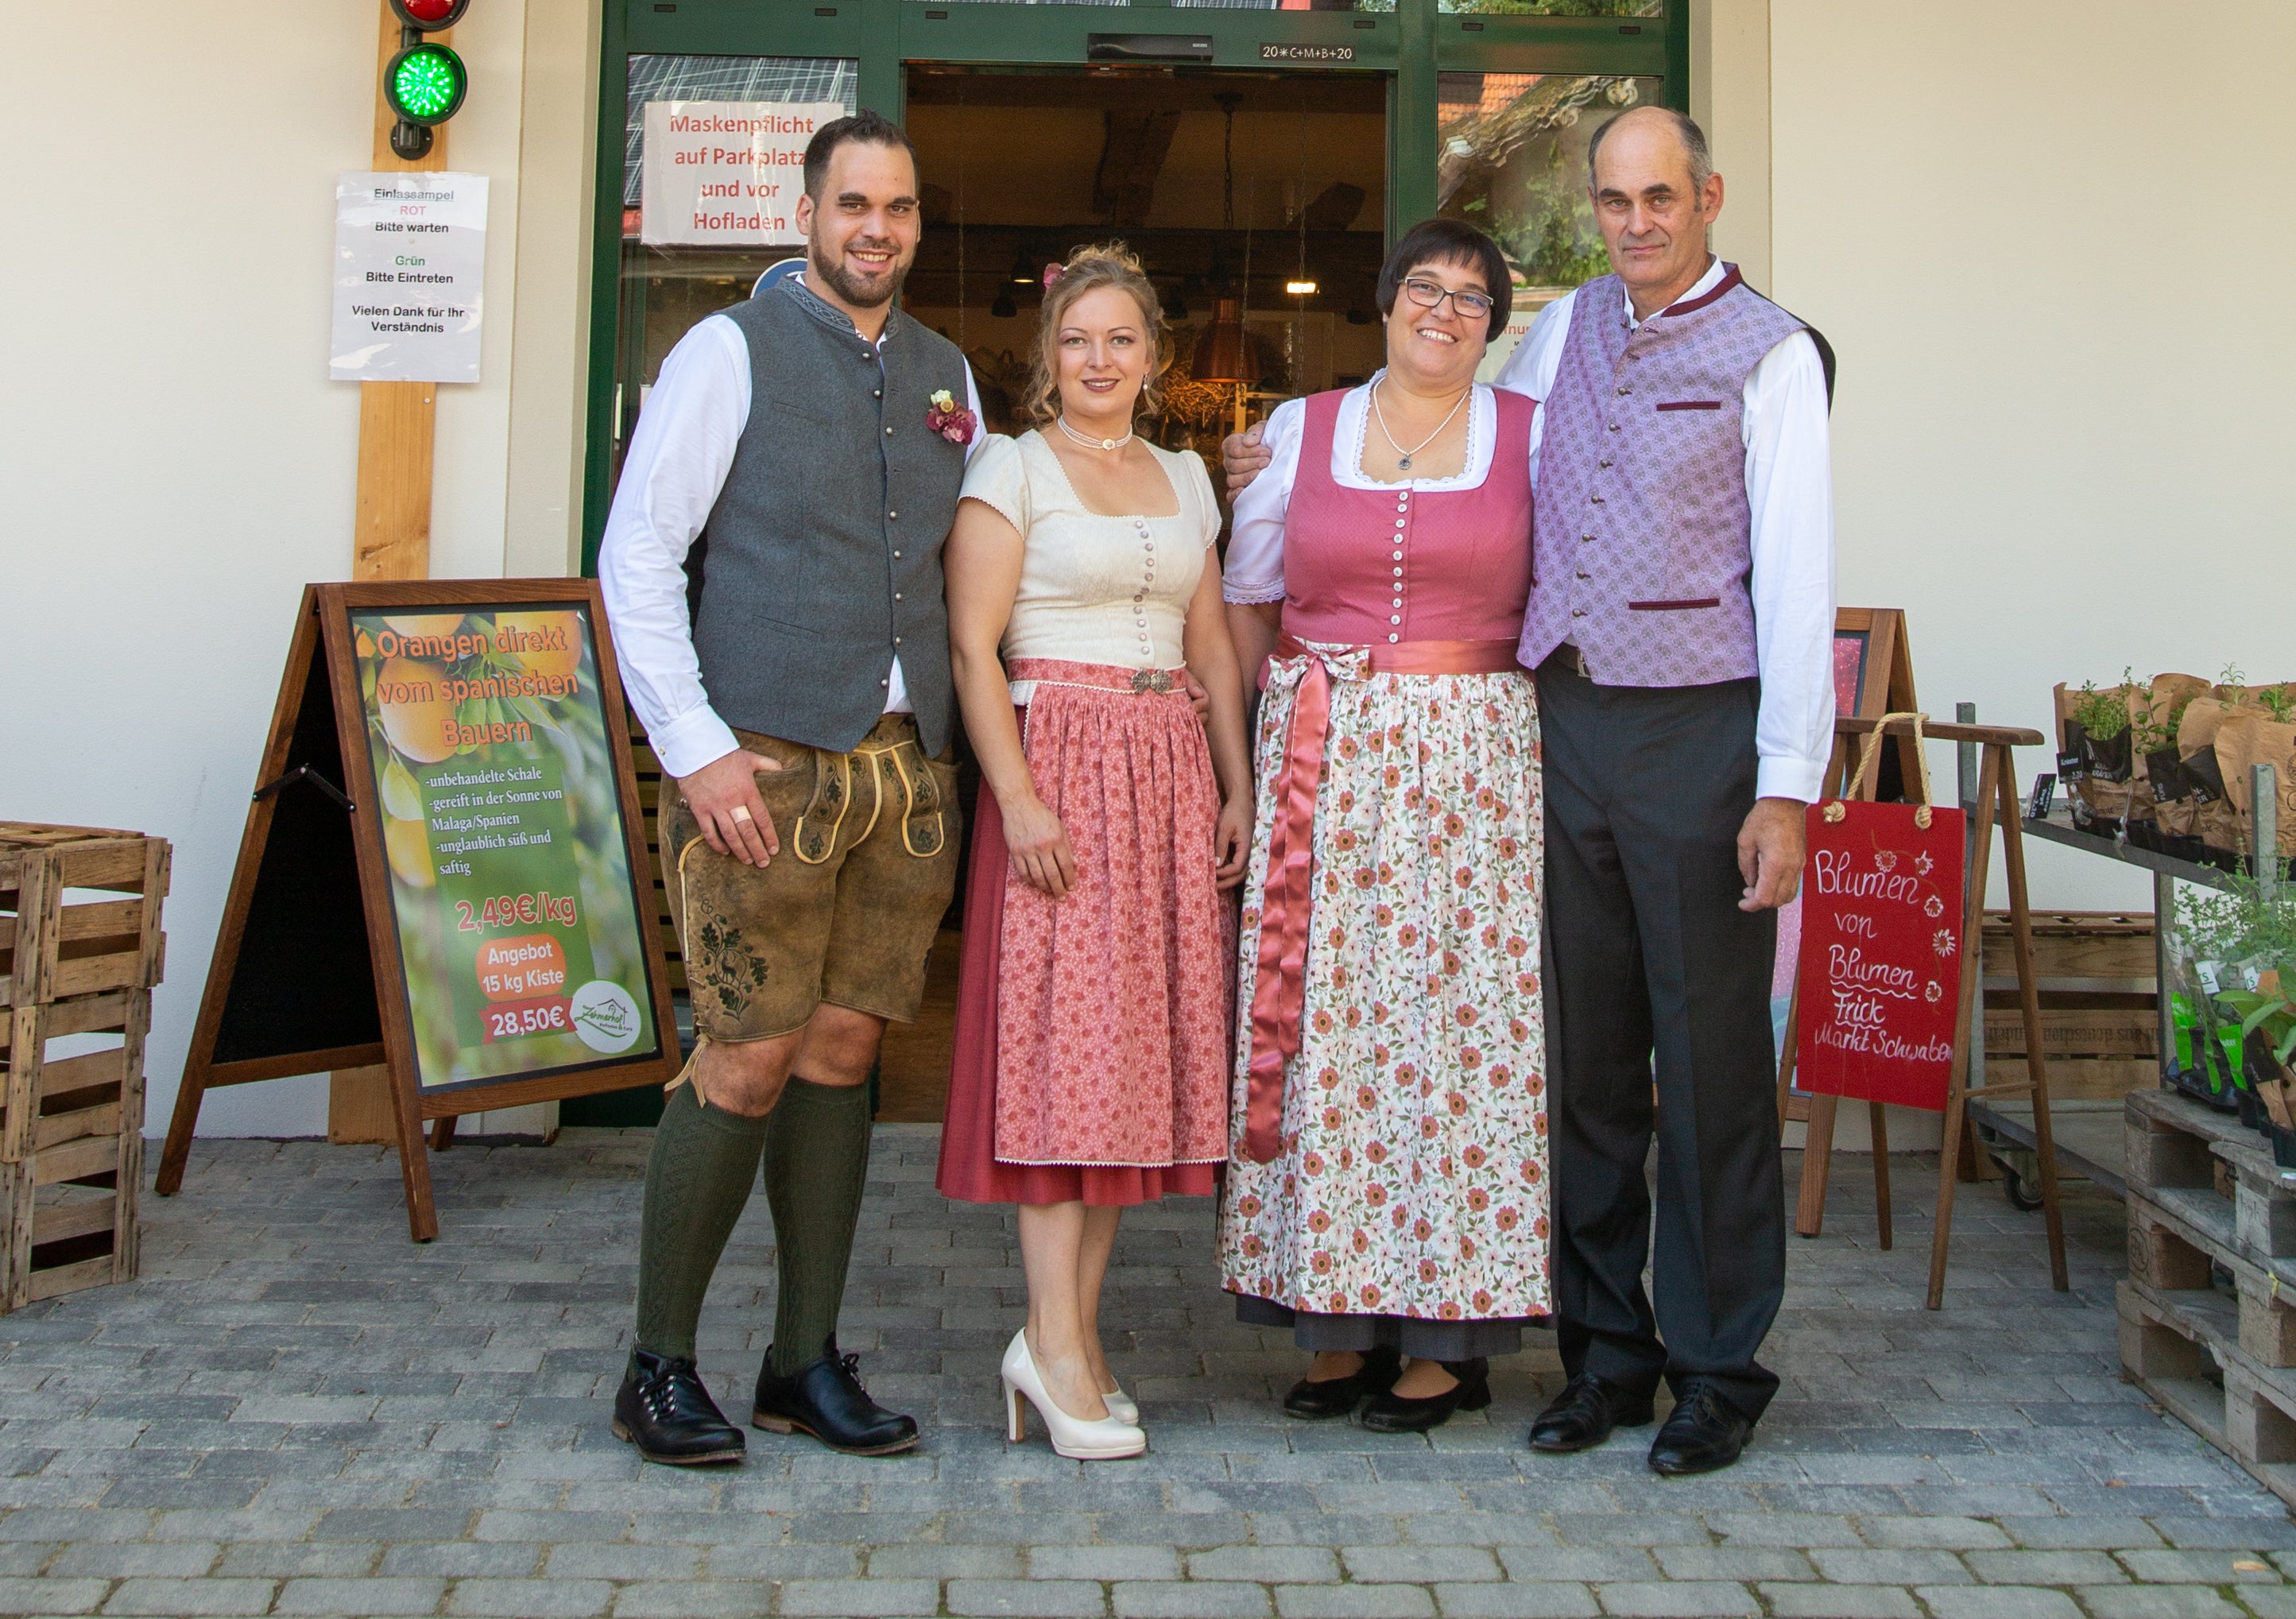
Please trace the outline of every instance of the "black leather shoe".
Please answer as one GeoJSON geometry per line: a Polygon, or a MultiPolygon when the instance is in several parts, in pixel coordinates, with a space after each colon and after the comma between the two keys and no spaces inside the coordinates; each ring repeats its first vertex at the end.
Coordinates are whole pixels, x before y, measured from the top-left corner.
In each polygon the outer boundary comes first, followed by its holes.
{"type": "Polygon", "coordinates": [[[1753,1427],[1751,1422],[1710,1384],[1693,1379],[1686,1382],[1674,1409],[1660,1429],[1649,1453],[1649,1465],[1654,1471],[1666,1475],[1697,1475],[1726,1467],[1738,1460],[1753,1427]]]}
{"type": "Polygon", "coordinates": [[[693,1466],[741,1461],[746,1451],[743,1432],[729,1422],[711,1397],[691,1359],[662,1357],[638,1348],[634,1352],[616,1398],[611,1430],[618,1438],[634,1444],[645,1460],[667,1465],[693,1466]]]}
{"type": "Polygon", "coordinates": [[[1566,1454],[1591,1449],[1604,1442],[1616,1426],[1644,1426],[1655,1419],[1652,1394],[1638,1394],[1597,1376],[1584,1372],[1571,1380],[1534,1421],[1529,1433],[1529,1448],[1544,1453],[1566,1454]]]}
{"type": "Polygon", "coordinates": [[[1383,1433],[1423,1433],[1443,1424],[1456,1410],[1479,1410],[1492,1403],[1488,1380],[1488,1360],[1477,1358],[1464,1361],[1442,1363],[1456,1380],[1454,1387],[1439,1395],[1422,1398],[1400,1397],[1390,1391],[1378,1396],[1365,1410],[1360,1424],[1367,1430],[1383,1433]]]}
{"type": "Polygon", "coordinates": [[[826,1352],[785,1378],[773,1372],[770,1348],[760,1371],[751,1419],[754,1426],[774,1433],[804,1432],[840,1453],[867,1456],[889,1455],[916,1447],[921,1435],[914,1418],[885,1409],[870,1399],[857,1376],[858,1354],[838,1355],[832,1344],[826,1352]]]}
{"type": "Polygon", "coordinates": [[[1345,1377],[1316,1381],[1302,1379],[1293,1385],[1282,1401],[1282,1409],[1292,1417],[1311,1420],[1323,1420],[1349,1416],[1366,1395],[1384,1394],[1400,1375],[1400,1355],[1392,1346],[1379,1346],[1364,1352],[1358,1371],[1345,1377]]]}

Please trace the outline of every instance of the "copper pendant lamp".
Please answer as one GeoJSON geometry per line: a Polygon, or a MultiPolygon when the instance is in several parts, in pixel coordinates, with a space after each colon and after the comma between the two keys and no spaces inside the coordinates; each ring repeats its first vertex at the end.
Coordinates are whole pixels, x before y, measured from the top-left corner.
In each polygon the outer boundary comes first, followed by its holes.
{"type": "MultiPolygon", "coordinates": [[[[1195,382],[1252,388],[1262,376],[1257,344],[1242,323],[1242,298],[1229,295],[1223,254],[1215,252],[1212,318],[1194,345],[1189,374],[1195,382]]],[[[1214,98],[1224,112],[1224,234],[1234,229],[1234,197],[1233,123],[1242,96],[1226,93],[1214,98]]]]}

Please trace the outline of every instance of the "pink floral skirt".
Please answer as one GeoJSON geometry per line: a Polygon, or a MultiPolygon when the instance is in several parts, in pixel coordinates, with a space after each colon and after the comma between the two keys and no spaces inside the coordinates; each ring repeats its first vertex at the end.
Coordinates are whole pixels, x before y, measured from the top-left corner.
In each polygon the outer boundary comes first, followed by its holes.
{"type": "Polygon", "coordinates": [[[1039,679],[1023,726],[1027,759],[1039,794],[1062,819],[1078,861],[1078,883],[1057,902],[1013,876],[995,797],[984,789],[976,807],[951,1077],[937,1183],[943,1195],[969,1202],[1119,1205],[1214,1191],[1214,1167],[1227,1156],[1226,1099],[1233,1023],[1234,911],[1215,886],[1218,794],[1205,739],[1184,693],[1104,689],[1101,683],[1132,671],[1016,659],[1013,678],[1039,679]]]}

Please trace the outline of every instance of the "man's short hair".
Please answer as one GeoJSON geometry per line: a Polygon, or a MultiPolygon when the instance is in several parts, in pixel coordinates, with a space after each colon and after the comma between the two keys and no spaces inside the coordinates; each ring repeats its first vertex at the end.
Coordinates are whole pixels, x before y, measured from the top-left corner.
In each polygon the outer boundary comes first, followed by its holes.
{"type": "MultiPolygon", "coordinates": [[[[1692,193],[1701,196],[1714,171],[1709,143],[1701,127],[1690,117],[1672,108],[1653,105],[1649,110],[1669,119],[1687,156],[1692,193]]],[[[1596,189],[1595,161],[1601,144],[1619,119],[1614,118],[1598,126],[1589,141],[1587,151],[1587,177],[1590,189],[1596,189]]]]}
{"type": "Polygon", "coordinates": [[[898,148],[908,152],[914,167],[917,164],[915,147],[902,127],[874,111],[865,110],[820,126],[808,144],[803,160],[803,183],[806,194],[817,203],[835,151],[843,144],[857,142],[898,148]]]}

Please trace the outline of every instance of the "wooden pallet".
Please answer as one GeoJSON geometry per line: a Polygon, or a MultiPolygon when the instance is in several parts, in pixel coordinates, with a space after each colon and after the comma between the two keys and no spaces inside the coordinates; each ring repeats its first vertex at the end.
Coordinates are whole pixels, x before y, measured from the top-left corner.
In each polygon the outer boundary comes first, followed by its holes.
{"type": "Polygon", "coordinates": [[[150,1025],[152,990],[164,972],[162,906],[170,876],[168,842],[130,832],[0,821],[0,1056],[6,1087],[0,1093],[0,1313],[38,1300],[133,1278],[138,1259],[137,1208],[144,1156],[144,1046],[150,1025]],[[51,1041],[89,1035],[119,1037],[117,1045],[51,1060],[51,1041]]]}
{"type": "Polygon", "coordinates": [[[2234,1459],[2292,1506],[2296,1506],[2296,1171],[2285,1179],[2261,1138],[2233,1119],[2169,1091],[2133,1091],[2126,1100],[2128,1278],[2118,1290],[2123,1370],[2168,1409],[2234,1459]]]}

